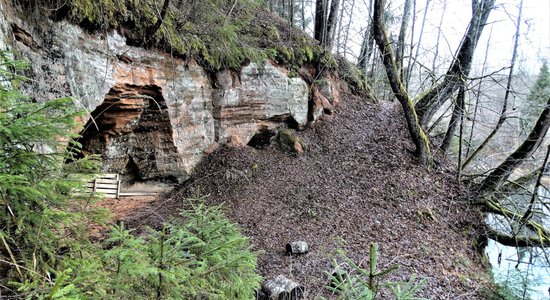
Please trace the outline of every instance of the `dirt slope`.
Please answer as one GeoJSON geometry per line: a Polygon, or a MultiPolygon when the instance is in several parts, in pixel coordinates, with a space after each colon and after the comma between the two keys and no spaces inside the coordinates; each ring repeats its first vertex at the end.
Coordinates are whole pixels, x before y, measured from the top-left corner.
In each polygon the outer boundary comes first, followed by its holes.
{"type": "MultiPolygon", "coordinates": [[[[207,203],[224,203],[229,217],[240,224],[245,235],[250,236],[255,249],[263,251],[259,264],[259,272],[267,279],[282,273],[306,286],[308,300],[320,295],[331,296],[323,287],[328,281],[324,271],[331,271],[331,260],[337,249],[344,249],[352,259],[367,267],[369,242],[377,242],[380,250],[379,267],[398,264],[402,267],[389,278],[404,279],[413,274],[429,278],[429,283],[419,294],[430,299],[484,299],[479,293],[480,287],[485,284],[486,270],[481,266],[480,256],[474,249],[476,233],[481,215],[459,196],[459,187],[454,183],[453,176],[447,167],[439,167],[430,171],[416,164],[409,151],[413,146],[409,141],[399,107],[392,103],[370,104],[354,97],[347,97],[337,111],[334,119],[298,134],[307,148],[303,155],[295,156],[272,146],[266,149],[242,148],[224,148],[207,157],[197,169],[194,178],[178,189],[169,197],[164,197],[137,213],[128,221],[135,226],[156,224],[176,211],[186,197],[198,194],[208,194],[207,203]],[[310,244],[311,252],[298,257],[285,256],[284,247],[288,241],[305,240],[310,244]]],[[[389,297],[383,293],[381,299],[389,297]]]]}

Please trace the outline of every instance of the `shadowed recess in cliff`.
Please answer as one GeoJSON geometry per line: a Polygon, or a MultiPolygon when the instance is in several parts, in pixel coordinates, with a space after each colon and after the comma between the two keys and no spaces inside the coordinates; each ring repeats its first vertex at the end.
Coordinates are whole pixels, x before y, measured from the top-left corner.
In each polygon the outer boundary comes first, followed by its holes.
{"type": "Polygon", "coordinates": [[[264,149],[268,147],[271,143],[272,138],[277,134],[274,130],[265,129],[261,129],[260,131],[251,138],[247,145],[257,149],[264,149]]]}
{"type": "Polygon", "coordinates": [[[121,174],[130,181],[138,181],[155,179],[172,180],[182,175],[178,168],[168,168],[168,166],[181,165],[181,159],[174,144],[171,125],[166,104],[160,86],[150,85],[139,86],[127,84],[117,84],[108,92],[103,103],[94,110],[81,135],[79,141],[82,145],[82,155],[100,154],[103,161],[102,168],[104,172],[112,172],[121,174]]]}

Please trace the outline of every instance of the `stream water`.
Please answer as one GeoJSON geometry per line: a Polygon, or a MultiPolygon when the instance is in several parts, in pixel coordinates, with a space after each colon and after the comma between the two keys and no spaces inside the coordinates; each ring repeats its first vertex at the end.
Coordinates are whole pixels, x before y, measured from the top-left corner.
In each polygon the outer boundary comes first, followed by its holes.
{"type": "MultiPolygon", "coordinates": [[[[542,300],[546,300],[550,299],[550,267],[548,263],[550,256],[550,249],[545,249],[536,247],[526,248],[521,248],[505,246],[493,240],[489,240],[489,244],[486,248],[486,254],[490,261],[495,281],[501,285],[505,285],[516,292],[515,294],[525,299],[542,300]]],[[[540,199],[546,201],[550,200],[550,192],[546,190],[540,193],[540,199]]],[[[545,206],[541,204],[540,209],[546,216],[550,216],[550,210],[545,206]]],[[[487,222],[492,225],[494,222],[493,216],[489,216],[487,222]]],[[[547,217],[543,225],[550,226],[550,221],[547,217]]]]}

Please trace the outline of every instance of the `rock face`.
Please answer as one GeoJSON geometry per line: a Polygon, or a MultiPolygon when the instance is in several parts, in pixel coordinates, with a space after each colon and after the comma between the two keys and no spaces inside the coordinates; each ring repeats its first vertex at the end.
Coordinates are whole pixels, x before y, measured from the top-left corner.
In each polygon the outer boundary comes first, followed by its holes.
{"type": "Polygon", "coordinates": [[[155,85],[148,85],[138,86],[126,84],[116,84],[107,94],[103,103],[94,110],[92,117],[87,123],[80,142],[84,145],[82,151],[83,155],[92,154],[102,154],[106,171],[122,173],[131,177],[142,179],[168,178],[175,179],[185,176],[185,165],[180,154],[173,140],[173,132],[168,113],[168,109],[160,87],[155,85]]]}
{"type": "MultiPolygon", "coordinates": [[[[75,105],[87,111],[87,117],[81,121],[85,125],[82,133],[83,154],[102,154],[104,171],[120,173],[137,180],[157,179],[186,180],[205,152],[214,145],[228,143],[245,146],[257,133],[285,126],[301,129],[309,122],[320,116],[322,112],[313,113],[310,86],[300,77],[289,78],[285,69],[268,62],[261,64],[250,63],[238,71],[225,70],[210,75],[194,61],[171,57],[164,52],[143,49],[127,45],[124,37],[113,31],[105,35],[92,35],[69,23],[44,20],[42,24],[29,24],[2,9],[0,13],[0,47],[10,48],[31,62],[29,76],[34,80],[23,87],[24,91],[39,102],[60,97],[73,96],[75,105]]],[[[316,99],[321,98],[318,94],[331,89],[315,88],[316,99]]],[[[334,99],[334,95],[325,95],[325,99],[334,99]]],[[[7,5],[1,0],[0,5],[7,5]]]]}
{"type": "Polygon", "coordinates": [[[253,64],[244,67],[239,74],[226,70],[216,74],[216,89],[213,94],[214,116],[216,120],[217,138],[220,142],[231,142],[235,144],[246,144],[258,131],[277,128],[282,123],[288,123],[303,129],[307,123],[309,90],[308,86],[301,78],[289,78],[283,69],[278,68],[269,63],[261,65],[253,64]]]}
{"type": "Polygon", "coordinates": [[[123,37],[115,33],[109,34],[106,39],[86,34],[80,28],[64,22],[50,24],[49,31],[42,35],[30,34],[32,28],[27,31],[18,25],[11,26],[26,34],[15,35],[18,51],[32,62],[31,77],[37,82],[26,86],[27,93],[39,101],[70,95],[74,97],[76,105],[89,112],[81,141],[85,152],[102,154],[104,171],[130,174],[138,180],[165,178],[184,180],[200,160],[202,151],[214,142],[214,120],[212,116],[211,84],[205,71],[193,61],[185,61],[170,57],[166,54],[127,46],[123,37]]]}
{"type": "Polygon", "coordinates": [[[0,51],[4,51],[10,49],[9,44],[8,46],[9,41],[8,37],[10,33],[9,30],[9,23],[6,19],[6,15],[5,12],[7,7],[8,6],[1,1],[0,2],[0,51]]]}

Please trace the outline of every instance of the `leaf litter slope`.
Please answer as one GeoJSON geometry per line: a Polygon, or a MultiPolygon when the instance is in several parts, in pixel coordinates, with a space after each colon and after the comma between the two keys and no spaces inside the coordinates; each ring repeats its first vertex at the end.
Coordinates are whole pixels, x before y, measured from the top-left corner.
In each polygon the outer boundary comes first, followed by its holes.
{"type": "Polygon", "coordinates": [[[134,215],[130,223],[134,226],[154,225],[175,212],[188,197],[199,194],[207,196],[207,204],[225,203],[227,216],[241,225],[244,234],[250,237],[255,249],[262,251],[257,269],[266,279],[282,274],[306,286],[308,300],[320,295],[330,296],[324,287],[328,282],[325,272],[333,269],[331,262],[339,248],[345,250],[350,258],[367,268],[369,243],[376,242],[379,246],[379,267],[398,264],[401,268],[390,275],[389,279],[406,280],[410,275],[417,274],[419,278],[429,278],[428,284],[419,294],[430,299],[483,299],[479,293],[480,287],[486,284],[486,270],[481,266],[480,257],[472,245],[480,229],[481,214],[459,197],[459,189],[448,168],[441,167],[430,171],[415,163],[409,151],[413,146],[409,140],[399,108],[391,103],[372,104],[347,95],[332,121],[322,123],[313,128],[297,134],[306,146],[305,154],[297,156],[284,152],[273,146],[263,149],[245,148],[222,148],[206,158],[197,168],[192,179],[181,186],[169,196],[156,202],[134,215]],[[302,239],[310,244],[309,254],[293,257],[285,255],[285,243],[302,239]]]}

